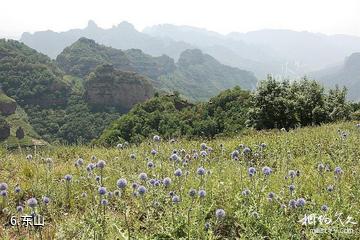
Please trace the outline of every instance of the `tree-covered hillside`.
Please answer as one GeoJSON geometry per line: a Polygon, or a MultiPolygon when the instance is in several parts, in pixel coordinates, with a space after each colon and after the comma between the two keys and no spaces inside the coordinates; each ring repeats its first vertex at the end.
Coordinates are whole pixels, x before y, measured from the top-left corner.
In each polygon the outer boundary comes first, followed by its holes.
{"type": "Polygon", "coordinates": [[[153,57],[144,53],[140,50],[136,49],[132,49],[124,51],[101,45],[89,39],[82,38],[67,48],[57,57],[57,64],[68,74],[80,77],[84,77],[92,71],[99,65],[104,64],[112,64],[116,69],[124,71],[133,71],[148,76],[156,89],[170,92],[177,91],[187,98],[196,101],[207,100],[221,91],[238,85],[245,89],[254,89],[256,84],[256,79],[252,73],[224,65],[209,55],[202,53],[199,49],[187,50],[182,53],[177,63],[175,65],[174,60],[164,55],[159,57],[153,57]]]}
{"type": "Polygon", "coordinates": [[[103,109],[96,111],[91,108],[85,100],[84,93],[83,80],[72,76],[65,75],[52,60],[21,43],[11,40],[0,40],[0,84],[3,91],[0,96],[0,110],[5,115],[9,115],[4,121],[9,120],[10,131],[11,135],[7,133],[5,140],[10,144],[15,143],[14,131],[19,127],[22,127],[25,133],[25,138],[21,143],[24,145],[31,145],[31,137],[35,139],[41,138],[51,143],[55,141],[65,143],[88,142],[99,136],[105,126],[118,117],[119,113],[112,109],[103,109]],[[16,104],[20,105],[16,109],[16,104]],[[25,111],[21,110],[22,107],[25,111]]]}
{"type": "Polygon", "coordinates": [[[71,87],[62,80],[62,73],[55,65],[50,58],[33,50],[22,43],[12,40],[8,40],[0,39],[0,83],[2,88],[6,93],[9,96],[13,98],[21,105],[40,105],[45,106],[64,105],[69,94],[71,87]]]}
{"type": "Polygon", "coordinates": [[[255,89],[257,80],[251,72],[246,71],[231,67],[222,64],[212,57],[210,55],[204,54],[198,49],[190,49],[192,50],[187,50],[182,53],[177,63],[177,69],[172,73],[160,77],[160,81],[155,82],[155,86],[163,90],[171,91],[175,90],[192,100],[199,101],[205,101],[221,92],[221,91],[238,86],[244,89],[251,90],[255,89]]]}
{"type": "Polygon", "coordinates": [[[325,123],[351,119],[351,113],[360,108],[350,104],[346,101],[346,90],[336,89],[325,91],[323,87],[313,80],[303,79],[299,81],[277,81],[271,77],[261,82],[254,92],[243,90],[238,87],[223,92],[217,96],[212,98],[206,103],[201,103],[194,105],[187,104],[177,95],[156,96],[142,104],[138,105],[127,114],[122,116],[103,132],[100,138],[94,143],[109,145],[113,145],[117,143],[126,141],[133,142],[138,142],[157,134],[169,139],[181,136],[186,137],[200,137],[210,138],[223,135],[234,135],[249,128],[262,129],[288,129],[311,125],[317,125],[325,123]]]}

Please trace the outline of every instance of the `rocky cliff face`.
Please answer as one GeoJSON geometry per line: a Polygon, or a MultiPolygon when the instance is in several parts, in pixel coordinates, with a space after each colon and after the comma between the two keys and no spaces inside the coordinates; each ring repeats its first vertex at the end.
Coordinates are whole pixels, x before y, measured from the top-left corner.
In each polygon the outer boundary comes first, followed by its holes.
{"type": "Polygon", "coordinates": [[[0,113],[3,115],[7,116],[13,114],[16,110],[17,106],[16,101],[11,98],[7,96],[2,92],[0,90],[0,113]]]}
{"type": "Polygon", "coordinates": [[[85,86],[85,94],[87,102],[91,105],[97,107],[114,107],[122,111],[127,111],[134,105],[137,103],[142,102],[153,96],[154,90],[146,77],[133,72],[126,72],[114,69],[114,67],[110,65],[101,65],[94,72],[90,74],[85,86]]]}

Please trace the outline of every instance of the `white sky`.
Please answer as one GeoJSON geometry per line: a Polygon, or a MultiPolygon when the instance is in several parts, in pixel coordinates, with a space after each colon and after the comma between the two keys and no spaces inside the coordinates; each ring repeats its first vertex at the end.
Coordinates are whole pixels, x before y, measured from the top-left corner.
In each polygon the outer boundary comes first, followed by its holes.
{"type": "Polygon", "coordinates": [[[42,30],[64,31],[73,28],[81,28],[85,27],[89,19],[94,20],[100,27],[108,28],[125,20],[135,25],[138,30],[142,30],[146,26],[165,23],[180,25],[189,25],[204,28],[222,33],[235,32],[244,32],[266,28],[281,29],[289,29],[303,31],[320,32],[330,34],[348,34],[360,36],[360,0],[223,0],[219,1],[207,0],[95,0],[0,0],[0,36],[11,37],[19,37],[23,31],[32,32],[42,30]]]}

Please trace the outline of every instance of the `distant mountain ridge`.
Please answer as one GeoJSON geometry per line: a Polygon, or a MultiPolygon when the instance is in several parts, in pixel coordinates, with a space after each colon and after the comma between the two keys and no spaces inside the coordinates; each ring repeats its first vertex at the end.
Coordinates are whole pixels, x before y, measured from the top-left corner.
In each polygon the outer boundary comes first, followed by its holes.
{"type": "Polygon", "coordinates": [[[143,50],[146,53],[156,56],[160,56],[164,54],[168,55],[174,58],[178,57],[183,50],[194,47],[183,42],[175,42],[152,37],[136,30],[133,25],[127,22],[123,22],[109,29],[103,29],[97,26],[94,21],[90,20],[86,28],[82,29],[74,29],[64,32],[44,31],[36,32],[32,34],[28,33],[23,33],[20,40],[29,46],[53,58],[55,58],[67,47],[76,42],[79,38],[84,37],[95,40],[96,42],[119,49],[125,49],[123,50],[134,48],[143,50]]]}
{"type": "Polygon", "coordinates": [[[219,60],[223,64],[254,72],[258,78],[263,78],[268,74],[279,75],[283,77],[300,77],[310,72],[316,71],[339,62],[351,53],[360,51],[360,37],[344,35],[328,35],[315,33],[286,30],[262,30],[245,33],[232,33],[225,35],[199,28],[187,26],[179,26],[168,24],[158,25],[146,28],[141,32],[136,30],[133,25],[127,22],[123,22],[109,29],[104,29],[97,26],[91,19],[85,29],[74,29],[64,32],[43,31],[32,33],[24,33],[20,40],[31,47],[54,58],[66,47],[70,45],[82,37],[92,39],[101,44],[123,50],[134,48],[139,49],[148,54],[155,56],[167,55],[173,59],[177,60],[182,52],[188,49],[197,48],[219,60]]]}
{"type": "Polygon", "coordinates": [[[353,100],[360,101],[360,97],[359,93],[360,87],[360,52],[352,54],[346,58],[343,64],[329,68],[324,69],[321,71],[313,73],[312,75],[321,82],[325,85],[329,87],[333,87],[337,84],[339,87],[346,86],[348,90],[348,95],[349,99],[353,100]]]}

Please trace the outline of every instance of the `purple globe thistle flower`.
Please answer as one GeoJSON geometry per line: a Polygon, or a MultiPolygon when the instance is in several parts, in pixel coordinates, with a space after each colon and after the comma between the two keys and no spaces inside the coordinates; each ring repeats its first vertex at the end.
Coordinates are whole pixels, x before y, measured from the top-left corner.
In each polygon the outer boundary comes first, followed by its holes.
{"type": "Polygon", "coordinates": [[[173,203],[178,204],[180,201],[180,197],[176,195],[172,197],[172,201],[173,203]]]}
{"type": "Polygon", "coordinates": [[[262,143],[261,142],[260,147],[264,149],[265,148],[267,147],[266,143],[262,143]]]}
{"type": "Polygon", "coordinates": [[[96,182],[100,182],[101,177],[99,176],[95,176],[95,178],[96,182]]]}
{"type": "Polygon", "coordinates": [[[0,191],[5,190],[9,189],[8,188],[8,187],[7,183],[3,183],[5,182],[1,183],[0,184],[0,191]]]}
{"type": "Polygon", "coordinates": [[[335,174],[338,175],[342,174],[343,172],[341,168],[342,167],[337,166],[334,171],[335,174]]]}
{"type": "Polygon", "coordinates": [[[182,175],[182,170],[181,169],[177,169],[176,171],[175,169],[174,175],[178,177],[181,177],[182,175]]]}
{"type": "Polygon", "coordinates": [[[158,152],[154,149],[152,149],[151,152],[152,155],[156,155],[157,153],[158,152]]]}
{"type": "Polygon", "coordinates": [[[197,170],[197,174],[200,176],[201,176],[205,175],[206,171],[203,167],[199,167],[197,170]]]}
{"type": "Polygon", "coordinates": [[[321,208],[322,211],[327,212],[328,210],[328,206],[326,205],[322,205],[321,208]]]}
{"type": "Polygon", "coordinates": [[[139,186],[139,184],[135,182],[131,184],[133,185],[132,186],[133,190],[136,190],[139,186]]]}
{"type": "Polygon", "coordinates": [[[96,165],[98,168],[102,169],[106,166],[106,162],[103,160],[99,160],[96,165]]]}
{"type": "Polygon", "coordinates": [[[296,200],[292,199],[289,201],[289,207],[294,208],[296,208],[297,202],[296,200]]]}
{"type": "Polygon", "coordinates": [[[168,177],[167,177],[163,179],[163,183],[165,187],[166,187],[170,186],[171,182],[172,182],[170,178],[168,177]]]}
{"type": "Polygon", "coordinates": [[[160,186],[161,182],[160,184],[160,180],[156,179],[154,185],[156,187],[160,186]]]}
{"type": "Polygon", "coordinates": [[[142,197],[147,191],[146,187],[145,187],[141,185],[141,186],[138,187],[138,192],[142,197]]]}
{"type": "Polygon", "coordinates": [[[154,186],[156,181],[155,179],[150,179],[149,182],[152,186],[154,186]]]}
{"type": "Polygon", "coordinates": [[[28,207],[35,208],[36,207],[38,203],[36,199],[37,198],[32,198],[28,199],[27,204],[30,206],[28,207]]]}
{"type": "Polygon", "coordinates": [[[140,173],[139,175],[139,179],[143,181],[146,181],[147,179],[148,178],[146,173],[140,173]]]}
{"type": "Polygon", "coordinates": [[[197,192],[195,189],[191,188],[189,191],[189,195],[192,199],[193,198],[196,196],[197,192]]]}
{"type": "Polygon", "coordinates": [[[22,205],[21,207],[20,205],[16,207],[16,211],[20,213],[22,213],[24,209],[22,205]]]}
{"type": "Polygon", "coordinates": [[[296,175],[296,172],[293,170],[289,170],[288,175],[291,179],[294,179],[296,175]]]}
{"type": "Polygon", "coordinates": [[[266,166],[262,168],[262,171],[265,176],[269,176],[272,172],[272,169],[270,167],[266,166]]]}
{"type": "Polygon", "coordinates": [[[131,154],[130,155],[130,159],[135,160],[136,159],[136,155],[133,153],[131,154]]]}
{"type": "Polygon", "coordinates": [[[20,193],[21,189],[19,186],[16,186],[14,190],[16,194],[17,193],[20,193]]]}
{"type": "Polygon", "coordinates": [[[123,144],[119,144],[121,143],[117,144],[116,148],[118,149],[122,149],[123,148],[123,144]]]}
{"type": "Polygon", "coordinates": [[[304,207],[306,203],[305,199],[303,198],[299,198],[296,202],[296,206],[299,207],[304,207]]]}
{"type": "Polygon", "coordinates": [[[113,196],[113,192],[109,192],[111,191],[107,192],[107,194],[108,198],[112,198],[113,196]]]}
{"type": "Polygon", "coordinates": [[[242,191],[242,195],[245,196],[247,196],[251,194],[251,191],[248,189],[246,189],[242,191]]]}
{"type": "Polygon", "coordinates": [[[200,152],[200,154],[202,157],[206,157],[208,155],[206,151],[205,152],[204,150],[200,152]]]}
{"type": "Polygon", "coordinates": [[[7,190],[4,190],[0,191],[0,196],[5,197],[7,197],[8,193],[7,194],[7,190]]]}
{"type": "Polygon", "coordinates": [[[205,230],[208,231],[209,230],[211,226],[209,222],[206,222],[204,226],[205,230]]]}
{"type": "Polygon", "coordinates": [[[291,184],[289,187],[290,192],[293,192],[295,189],[295,185],[291,184]]]}
{"type": "Polygon", "coordinates": [[[250,177],[254,176],[256,172],[256,169],[254,167],[250,167],[248,170],[248,173],[250,177]]]}
{"type": "Polygon", "coordinates": [[[207,148],[207,147],[206,143],[201,143],[200,146],[201,151],[202,150],[206,150],[207,148]]]}
{"type": "Polygon", "coordinates": [[[231,154],[231,158],[233,159],[237,158],[235,159],[238,159],[239,153],[239,151],[238,150],[234,150],[231,154]]]}
{"type": "Polygon", "coordinates": [[[246,154],[244,155],[251,153],[251,149],[249,147],[245,147],[243,150],[243,154],[246,154]]]}
{"type": "Polygon", "coordinates": [[[199,157],[198,153],[194,153],[193,155],[193,159],[198,159],[199,157]]]}
{"type": "Polygon", "coordinates": [[[91,163],[89,163],[86,168],[87,171],[90,172],[95,168],[95,164],[91,163]]]}
{"type": "Polygon", "coordinates": [[[317,168],[319,172],[323,172],[325,168],[324,164],[322,163],[318,164],[318,167],[317,168]]]}
{"type": "Polygon", "coordinates": [[[215,213],[215,215],[217,219],[221,219],[225,217],[226,215],[225,211],[222,209],[217,209],[215,213]]]}
{"type": "Polygon", "coordinates": [[[82,166],[84,162],[85,161],[81,158],[80,158],[76,160],[76,164],[79,166],[82,166]]]}
{"type": "Polygon", "coordinates": [[[153,136],[153,141],[155,142],[159,142],[161,140],[160,136],[156,135],[153,136]]]}
{"type": "Polygon", "coordinates": [[[151,161],[150,160],[147,164],[148,169],[149,168],[153,168],[154,167],[154,163],[151,161]]]}
{"type": "Polygon", "coordinates": [[[50,198],[46,196],[45,195],[42,199],[42,200],[45,205],[48,205],[50,202],[50,198]]]}
{"type": "Polygon", "coordinates": [[[200,198],[204,198],[206,195],[206,191],[202,189],[200,190],[199,190],[198,194],[200,198]]]}
{"type": "Polygon", "coordinates": [[[120,189],[124,189],[127,185],[127,180],[123,178],[119,178],[121,179],[118,179],[117,183],[117,187],[120,189]]]}
{"type": "Polygon", "coordinates": [[[273,200],[275,198],[276,194],[274,192],[270,192],[268,195],[268,199],[271,200],[273,200]]]}
{"type": "Polygon", "coordinates": [[[102,199],[101,201],[101,205],[106,206],[107,206],[109,202],[108,201],[107,199],[102,199]]]}
{"type": "Polygon", "coordinates": [[[72,175],[68,174],[64,176],[64,179],[68,182],[70,182],[72,179],[72,175]]]}
{"type": "Polygon", "coordinates": [[[178,161],[179,160],[179,156],[175,153],[171,155],[170,158],[172,161],[178,161]]]}
{"type": "Polygon", "coordinates": [[[99,187],[98,189],[98,193],[101,195],[105,195],[107,192],[106,188],[104,187],[99,187]]]}

